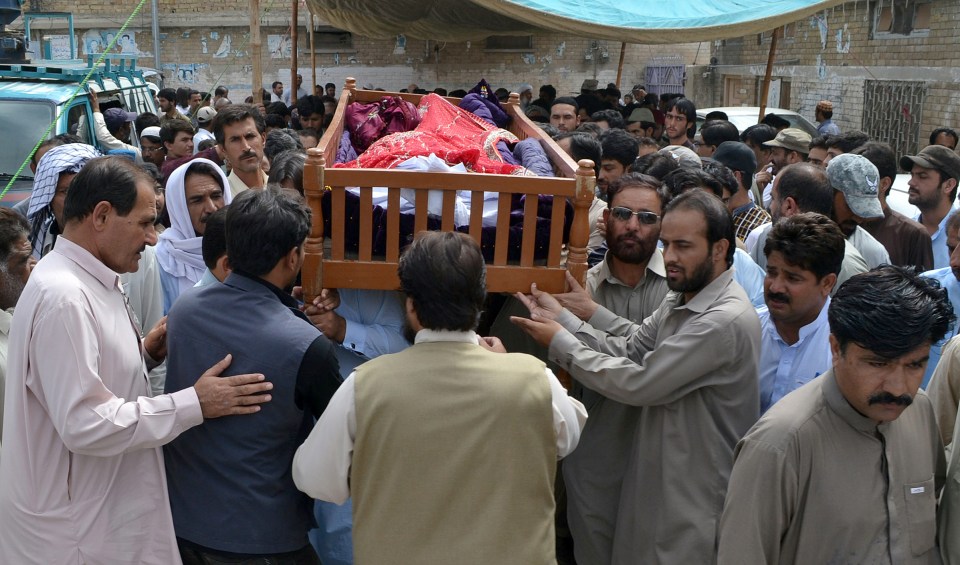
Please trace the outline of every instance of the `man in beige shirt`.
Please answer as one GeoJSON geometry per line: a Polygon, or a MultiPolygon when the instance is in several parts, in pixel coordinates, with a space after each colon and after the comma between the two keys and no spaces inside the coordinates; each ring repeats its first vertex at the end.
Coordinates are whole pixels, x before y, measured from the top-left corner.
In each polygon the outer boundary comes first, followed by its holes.
{"type": "Polygon", "coordinates": [[[945,464],[943,451],[930,400],[919,390],[931,344],[942,338],[954,316],[945,291],[903,268],[887,266],[850,278],[835,295],[828,310],[833,368],[775,404],[738,444],[719,533],[718,564],[769,563],[916,563],[939,563],[936,535],[936,501],[944,480],[945,464]]]}
{"type": "Polygon", "coordinates": [[[293,478],[298,488],[315,498],[341,504],[352,494],[354,547],[356,563],[554,565],[557,561],[555,554],[553,479],[557,461],[575,449],[586,415],[582,405],[570,397],[544,363],[525,354],[506,354],[498,339],[478,337],[474,332],[485,297],[485,269],[479,245],[463,233],[429,232],[419,234],[400,260],[398,271],[409,327],[416,332],[414,345],[398,353],[382,355],[359,366],[342,384],[293,460],[293,478]]]}
{"type": "Polygon", "coordinates": [[[541,344],[549,344],[550,357],[582,384],[619,403],[642,407],[628,457],[616,523],[618,539],[610,564],[710,563],[714,556],[717,527],[736,443],[759,416],[758,368],[760,329],[758,317],[744,290],[733,280],[732,266],[735,240],[732,218],[720,199],[703,191],[690,191],[671,201],[660,222],[667,284],[671,291],[658,310],[640,325],[626,322],[600,308],[587,324],[562,307],[555,298],[534,288],[532,297],[522,297],[531,312],[531,318],[512,318],[541,344]],[[597,328],[619,328],[614,334],[597,328]]]}
{"type": "MultiPolygon", "coordinates": [[[[623,324],[639,324],[659,307],[668,291],[662,252],[657,248],[663,199],[658,179],[630,172],[608,186],[608,207],[602,212],[606,227],[606,258],[588,271],[585,291],[570,277],[574,291],[556,296],[562,305],[582,319],[588,320],[600,309],[608,311],[623,324]]],[[[565,459],[562,467],[567,496],[567,513],[577,563],[610,563],[614,546],[628,542],[634,532],[616,528],[622,485],[642,408],[621,403],[574,381],[572,395],[588,407],[590,416],[584,428],[578,448],[565,459]]]]}

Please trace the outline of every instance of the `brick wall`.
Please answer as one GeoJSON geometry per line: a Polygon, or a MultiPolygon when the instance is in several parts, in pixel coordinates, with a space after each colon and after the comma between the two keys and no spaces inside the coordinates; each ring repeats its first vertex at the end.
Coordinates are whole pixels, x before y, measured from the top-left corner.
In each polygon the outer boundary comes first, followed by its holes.
{"type": "MultiPolygon", "coordinates": [[[[791,82],[790,108],[813,120],[815,104],[821,99],[830,99],[834,106],[834,119],[843,130],[863,129],[864,84],[869,80],[896,80],[924,82],[927,86],[927,95],[922,108],[920,135],[922,147],[931,130],[941,126],[960,127],[960,93],[955,85],[960,76],[960,56],[956,49],[956,25],[960,18],[960,3],[953,0],[930,0],[930,30],[909,37],[891,38],[871,38],[870,29],[874,2],[860,1],[847,3],[794,23],[793,36],[780,39],[772,76],[791,82]],[[826,29],[821,37],[821,27],[826,29]]],[[[769,37],[760,40],[754,35],[716,43],[711,52],[719,61],[716,72],[725,78],[720,87],[733,81],[742,81],[742,88],[725,90],[713,96],[723,99],[724,105],[757,105],[758,94],[748,85],[764,73],[770,45],[769,37]]],[[[888,7],[892,0],[883,0],[888,7]]]]}
{"type": "MultiPolygon", "coordinates": [[[[359,84],[399,90],[412,82],[430,90],[440,85],[448,89],[469,88],[483,77],[494,86],[514,90],[522,83],[553,84],[560,94],[578,93],[582,80],[596,76],[601,85],[615,81],[621,44],[601,41],[610,58],[597,64],[585,60],[584,53],[591,45],[592,40],[557,34],[534,35],[532,50],[520,52],[489,52],[483,42],[438,43],[409,38],[401,53],[394,40],[377,40],[354,36],[353,49],[342,52],[325,52],[317,55],[317,79],[319,83],[333,82],[340,87],[348,76],[356,77],[359,84]]],[[[245,12],[238,12],[234,0],[161,0],[159,6],[161,33],[161,59],[168,86],[188,85],[204,91],[218,81],[232,90],[234,100],[250,91],[252,85],[248,17],[245,12]],[[215,56],[227,35],[232,39],[227,57],[215,56]]],[[[621,87],[626,92],[632,84],[643,81],[645,67],[652,56],[679,55],[686,64],[705,63],[709,60],[709,43],[669,46],[627,45],[621,87]]],[[[290,83],[290,58],[271,58],[268,49],[268,35],[286,35],[290,4],[261,2],[272,9],[263,17],[261,26],[263,82],[267,87],[274,80],[290,83]]],[[[91,0],[83,3],[84,13],[75,13],[77,34],[81,39],[87,31],[119,27],[132,9],[131,2],[120,7],[110,0],[91,0]]],[[[143,66],[154,66],[149,3],[136,18],[130,30],[135,32],[143,66]]],[[[311,67],[305,10],[301,10],[298,65],[306,86],[311,80],[311,67]]],[[[69,11],[76,5],[62,0],[31,0],[24,8],[51,11],[69,11]]],[[[34,35],[63,32],[55,28],[34,35]]]]}

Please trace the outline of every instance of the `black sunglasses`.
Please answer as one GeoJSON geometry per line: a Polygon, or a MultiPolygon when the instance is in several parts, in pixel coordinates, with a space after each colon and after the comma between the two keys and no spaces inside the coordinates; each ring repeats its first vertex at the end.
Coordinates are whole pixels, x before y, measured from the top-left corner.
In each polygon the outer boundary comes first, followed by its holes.
{"type": "Polygon", "coordinates": [[[635,212],[629,208],[623,207],[614,207],[609,211],[612,217],[620,221],[629,221],[631,216],[636,215],[640,224],[651,225],[655,224],[659,221],[660,216],[652,212],[646,211],[637,211],[635,212]]]}

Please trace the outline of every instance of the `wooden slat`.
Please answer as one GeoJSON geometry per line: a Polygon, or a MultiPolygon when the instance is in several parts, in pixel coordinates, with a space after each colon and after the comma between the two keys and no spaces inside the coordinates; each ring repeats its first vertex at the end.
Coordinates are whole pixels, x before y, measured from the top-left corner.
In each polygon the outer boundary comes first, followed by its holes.
{"type": "Polygon", "coordinates": [[[511,194],[500,193],[498,199],[498,210],[496,231],[494,257],[494,265],[506,265],[508,256],[509,233],[510,227],[510,216],[511,194]]]}
{"type": "Polygon", "coordinates": [[[481,244],[483,204],[484,192],[480,191],[473,191],[471,194],[471,210],[469,234],[478,244],[481,244]]]}
{"type": "Polygon", "coordinates": [[[370,261],[372,257],[372,245],[373,227],[372,218],[373,208],[371,187],[360,187],[360,196],[359,221],[360,226],[358,255],[361,261],[370,261]]]}
{"type": "Polygon", "coordinates": [[[500,292],[513,293],[520,292],[529,293],[531,284],[535,282],[540,290],[554,294],[565,292],[565,280],[564,269],[560,268],[534,267],[527,268],[514,266],[497,266],[489,265],[487,269],[487,292],[500,292]]]}
{"type": "Polygon", "coordinates": [[[424,191],[420,191],[416,194],[415,203],[415,234],[427,229],[428,223],[428,192],[424,191]]]}
{"type": "Polygon", "coordinates": [[[387,226],[387,242],[386,257],[388,262],[396,263],[399,259],[400,239],[400,188],[388,188],[388,206],[387,213],[388,217],[387,226]]]}
{"type": "Polygon", "coordinates": [[[523,228],[521,248],[521,258],[520,263],[521,267],[532,267],[534,262],[534,257],[536,238],[536,228],[538,197],[537,195],[526,195],[523,213],[523,228]]]}
{"type": "Polygon", "coordinates": [[[441,231],[453,231],[455,227],[454,217],[456,192],[450,191],[444,191],[443,193],[441,223],[441,231]]]}
{"type": "Polygon", "coordinates": [[[547,262],[548,266],[556,266],[560,265],[562,252],[562,241],[565,213],[565,198],[554,195],[551,216],[550,236],[547,262]]]}
{"type": "Polygon", "coordinates": [[[324,275],[324,285],[329,288],[350,288],[384,290],[395,290],[399,288],[399,280],[397,276],[397,264],[382,262],[360,263],[356,261],[340,261],[328,260],[323,263],[324,275]]]}
{"type": "Polygon", "coordinates": [[[562,178],[460,173],[420,172],[385,169],[363,169],[329,168],[324,171],[326,185],[334,186],[367,186],[400,187],[414,189],[449,190],[495,190],[502,193],[532,194],[560,194],[574,199],[576,186],[570,179],[562,178]]]}
{"type": "MultiPolygon", "coordinates": [[[[384,262],[360,263],[356,261],[344,261],[328,260],[323,263],[324,285],[329,288],[355,288],[385,290],[395,290],[399,288],[399,282],[396,272],[397,264],[384,262]]],[[[536,283],[539,289],[555,294],[565,292],[565,272],[563,268],[500,266],[487,265],[487,291],[492,293],[497,292],[513,293],[520,292],[528,293],[532,283],[536,283]]]]}
{"type": "Polygon", "coordinates": [[[345,192],[343,188],[339,186],[333,189],[331,196],[331,217],[332,260],[342,260],[344,257],[345,215],[345,192]]]}

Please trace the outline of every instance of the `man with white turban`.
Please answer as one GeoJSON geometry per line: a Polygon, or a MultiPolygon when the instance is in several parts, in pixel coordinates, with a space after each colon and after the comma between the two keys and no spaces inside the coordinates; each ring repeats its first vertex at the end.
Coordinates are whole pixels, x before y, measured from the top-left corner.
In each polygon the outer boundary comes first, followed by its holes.
{"type": "Polygon", "coordinates": [[[206,267],[202,257],[202,241],[206,218],[215,211],[229,204],[232,200],[226,175],[214,162],[202,158],[193,160],[180,166],[171,173],[166,186],[166,203],[171,226],[160,235],[157,247],[157,259],[161,268],[160,276],[164,299],[164,312],[168,312],[176,299],[183,291],[194,286],[201,279],[206,267]]]}

